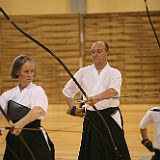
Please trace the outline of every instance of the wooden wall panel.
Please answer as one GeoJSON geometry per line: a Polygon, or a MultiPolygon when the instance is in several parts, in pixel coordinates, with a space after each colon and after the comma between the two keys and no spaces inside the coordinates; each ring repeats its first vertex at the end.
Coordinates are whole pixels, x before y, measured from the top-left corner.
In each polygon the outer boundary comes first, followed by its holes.
{"type": "MultiPolygon", "coordinates": [[[[35,82],[40,85],[44,88],[49,98],[49,103],[64,103],[64,98],[61,91],[64,85],[69,78],[67,74],[58,62],[46,51],[25,37],[20,33],[10,24],[5,20],[1,16],[1,26],[2,30],[1,35],[2,36],[1,40],[2,44],[1,55],[3,60],[2,63],[2,92],[10,88],[16,84],[9,76],[9,70],[11,62],[16,55],[23,54],[31,55],[36,62],[37,66],[37,75],[35,79],[35,82]]],[[[65,64],[69,66],[70,70],[74,72],[79,68],[79,58],[80,54],[79,49],[80,44],[79,41],[79,15],[49,15],[43,16],[12,16],[12,18],[17,25],[30,35],[32,36],[43,44],[59,57],[60,57],[65,64]]]]}
{"type": "MultiPolygon", "coordinates": [[[[142,95],[146,93],[154,93],[159,91],[160,87],[160,52],[157,43],[145,12],[130,12],[128,13],[118,13],[86,14],[82,15],[76,14],[68,14],[29,16],[12,16],[12,18],[17,25],[29,34],[31,35],[46,46],[58,56],[65,63],[72,73],[75,73],[82,64],[87,65],[92,63],[90,55],[90,47],[93,42],[99,40],[107,41],[110,46],[110,52],[109,63],[113,66],[117,68],[122,72],[123,79],[121,103],[159,103],[159,95],[150,95],[149,98],[144,96],[134,96],[137,95],[142,95]],[[80,37],[83,33],[84,39],[83,45],[80,41],[80,37]]],[[[1,92],[10,88],[16,84],[16,82],[10,79],[9,73],[9,69],[11,62],[16,55],[23,54],[31,55],[37,64],[37,75],[35,79],[36,83],[41,85],[45,90],[49,98],[49,103],[64,103],[64,98],[61,92],[64,85],[70,78],[64,70],[64,68],[44,50],[29,40],[16,30],[2,17],[0,17],[0,54],[1,58],[0,62],[1,68],[0,74],[1,86],[1,92]]],[[[160,12],[156,11],[151,13],[152,18],[158,37],[160,37],[160,12]]]]}
{"type": "MultiPolygon", "coordinates": [[[[92,63],[90,59],[90,47],[93,42],[99,40],[103,40],[109,43],[111,49],[110,52],[109,63],[113,66],[119,69],[122,73],[123,78],[122,93],[122,97],[121,99],[122,103],[159,103],[159,95],[151,94],[152,95],[146,94],[150,97],[146,97],[142,94],[148,93],[152,93],[159,92],[160,86],[160,51],[157,44],[149,22],[145,12],[138,12],[136,13],[122,13],[100,14],[86,14],[84,17],[84,22],[85,48],[84,46],[85,51],[84,66],[92,63]],[[133,96],[138,95],[140,96],[133,96]]],[[[152,15],[153,22],[158,35],[160,38],[160,22],[159,15],[160,17],[160,12],[152,12],[151,17],[152,15]]]]}

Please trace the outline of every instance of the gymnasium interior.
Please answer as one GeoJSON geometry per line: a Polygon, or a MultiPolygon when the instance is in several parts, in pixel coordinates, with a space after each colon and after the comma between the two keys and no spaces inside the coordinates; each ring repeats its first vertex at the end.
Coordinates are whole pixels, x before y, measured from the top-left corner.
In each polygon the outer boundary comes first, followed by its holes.
{"type": "MultiPolygon", "coordinates": [[[[78,155],[81,139],[83,118],[71,116],[66,113],[68,107],[62,92],[63,88],[67,81],[71,78],[66,69],[67,68],[73,74],[81,67],[92,64],[91,55],[91,43],[102,40],[108,43],[110,47],[109,65],[117,68],[121,71],[123,80],[120,100],[121,104],[120,107],[124,120],[124,128],[126,140],[132,160],[150,160],[153,153],[148,151],[141,143],[142,138],[140,132],[139,124],[141,119],[147,110],[155,106],[160,106],[160,48],[158,43],[160,38],[160,5],[159,0],[125,0],[121,1],[115,0],[44,0],[14,0],[10,1],[4,0],[0,0],[0,7],[7,13],[10,18],[8,21],[1,11],[0,14],[0,88],[1,94],[5,91],[16,85],[17,81],[11,79],[9,73],[12,60],[17,56],[21,54],[25,54],[30,56],[36,61],[36,76],[33,81],[38,85],[42,86],[47,94],[49,103],[48,112],[42,123],[55,145],[56,160],[76,160],[78,155]],[[40,43],[39,45],[19,31],[13,24],[13,23],[30,36],[40,43]],[[56,55],[66,67],[63,66],[53,55],[56,55]]],[[[5,147],[5,137],[8,131],[4,128],[9,125],[5,118],[1,115],[0,120],[0,127],[2,130],[2,134],[0,137],[0,160],[3,158],[5,147]]],[[[149,137],[153,142],[154,136],[154,130],[153,125],[149,125],[149,137]]],[[[82,92],[75,96],[77,100],[82,98],[82,92]]],[[[81,104],[75,102],[76,107],[81,107],[81,104]]]]}

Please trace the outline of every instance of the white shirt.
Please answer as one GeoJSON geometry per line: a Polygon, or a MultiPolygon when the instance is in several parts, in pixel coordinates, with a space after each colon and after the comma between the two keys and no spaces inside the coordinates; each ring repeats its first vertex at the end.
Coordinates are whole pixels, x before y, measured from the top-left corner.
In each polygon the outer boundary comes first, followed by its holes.
{"type": "MultiPolygon", "coordinates": [[[[48,106],[48,100],[46,95],[42,87],[36,85],[32,83],[31,82],[28,86],[21,91],[20,92],[19,86],[17,86],[3,93],[0,97],[0,104],[5,111],[7,110],[8,101],[11,100],[12,100],[25,106],[31,109],[32,109],[36,106],[40,106],[45,112],[47,112],[48,106]]],[[[43,119],[45,117],[43,116],[41,117],[39,117],[39,119],[43,119]]]]}
{"type": "MultiPolygon", "coordinates": [[[[99,74],[98,73],[94,65],[87,66],[80,69],[76,72],[74,76],[83,89],[89,97],[92,96],[96,95],[102,92],[108,88],[111,88],[115,89],[118,93],[117,97],[118,96],[120,95],[121,85],[122,80],[121,77],[121,73],[116,69],[107,64],[99,74]]],[[[79,92],[79,88],[76,86],[75,82],[71,79],[70,79],[65,86],[63,90],[63,94],[67,97],[72,98],[79,92]]],[[[109,99],[105,99],[95,104],[95,105],[98,110],[102,110],[105,109],[109,107],[115,107],[119,106],[119,98],[111,98],[109,99]]],[[[85,107],[89,110],[95,110],[92,108],[93,107],[86,104],[83,106],[85,107]]]]}
{"type": "Polygon", "coordinates": [[[140,128],[143,129],[147,128],[147,126],[149,123],[153,123],[154,127],[154,141],[153,146],[158,149],[160,149],[160,111],[160,107],[154,107],[152,108],[146,112],[144,116],[140,122],[140,128]],[[153,111],[153,109],[158,109],[159,111],[153,111]]]}

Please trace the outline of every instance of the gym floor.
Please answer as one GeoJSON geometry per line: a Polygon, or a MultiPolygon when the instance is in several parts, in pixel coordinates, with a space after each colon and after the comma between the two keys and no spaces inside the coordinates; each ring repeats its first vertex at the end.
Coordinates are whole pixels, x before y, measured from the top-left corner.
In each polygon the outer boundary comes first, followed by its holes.
{"type": "MultiPolygon", "coordinates": [[[[48,113],[46,117],[43,121],[42,124],[43,126],[47,131],[51,139],[54,143],[55,144],[56,156],[56,160],[76,160],[78,155],[81,138],[83,119],[83,118],[69,116],[66,113],[67,106],[65,105],[57,105],[53,104],[55,105],[49,105],[48,113]]],[[[122,104],[120,108],[121,108],[122,114],[124,119],[124,123],[125,135],[128,146],[132,159],[133,160],[147,160],[151,157],[152,153],[142,146],[141,141],[141,137],[139,129],[139,123],[142,117],[146,111],[154,105],[148,104],[122,104]]],[[[5,148],[5,137],[8,131],[7,130],[3,130],[2,132],[2,136],[0,138],[0,160],[2,160],[3,155],[5,148]]],[[[7,123],[3,117],[0,121],[0,127],[2,127],[7,126],[7,123]]],[[[149,136],[153,139],[153,127],[149,125],[150,129],[149,136]]]]}

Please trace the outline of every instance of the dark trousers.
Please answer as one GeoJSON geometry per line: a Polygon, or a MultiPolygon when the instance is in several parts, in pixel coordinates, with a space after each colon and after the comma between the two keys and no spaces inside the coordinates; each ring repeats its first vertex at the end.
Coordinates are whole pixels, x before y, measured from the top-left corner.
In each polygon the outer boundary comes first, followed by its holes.
{"type": "Polygon", "coordinates": [[[156,154],[152,156],[151,160],[160,160],[160,150],[156,150],[155,153],[156,154]]]}
{"type": "Polygon", "coordinates": [[[104,124],[101,120],[97,115],[95,111],[87,111],[86,117],[84,118],[83,129],[81,144],[79,153],[78,160],[131,160],[126,142],[124,136],[124,132],[115,121],[111,116],[113,114],[117,112],[118,111],[119,113],[119,109],[120,108],[116,107],[115,108],[111,108],[100,111],[101,114],[107,123],[112,135],[113,139],[114,142],[117,147],[118,151],[118,155],[115,151],[112,145],[110,137],[106,128],[104,124]]]}
{"type": "MultiPolygon", "coordinates": [[[[54,160],[55,154],[54,144],[53,144],[47,134],[48,143],[48,145],[46,141],[41,130],[35,130],[37,131],[29,130],[23,130],[21,134],[21,135],[29,147],[36,159],[37,160],[54,160]]],[[[33,159],[25,146],[19,138],[19,136],[12,135],[10,131],[7,135],[6,140],[6,148],[3,160],[33,160],[33,159]]],[[[40,125],[40,121],[36,120],[38,121],[35,121],[26,126],[27,129],[27,127],[32,128],[38,128],[40,125]]]]}

